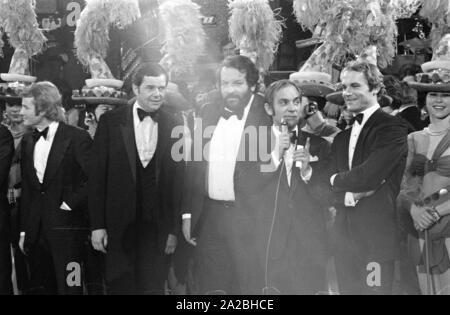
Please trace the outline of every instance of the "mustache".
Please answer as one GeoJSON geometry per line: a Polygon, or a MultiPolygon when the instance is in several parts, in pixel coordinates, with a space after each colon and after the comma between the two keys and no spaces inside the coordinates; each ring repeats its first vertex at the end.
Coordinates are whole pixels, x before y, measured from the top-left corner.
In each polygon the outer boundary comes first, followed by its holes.
{"type": "Polygon", "coordinates": [[[224,97],[225,100],[233,99],[231,98],[239,99],[240,101],[241,97],[240,96],[233,94],[231,94],[224,97]]]}

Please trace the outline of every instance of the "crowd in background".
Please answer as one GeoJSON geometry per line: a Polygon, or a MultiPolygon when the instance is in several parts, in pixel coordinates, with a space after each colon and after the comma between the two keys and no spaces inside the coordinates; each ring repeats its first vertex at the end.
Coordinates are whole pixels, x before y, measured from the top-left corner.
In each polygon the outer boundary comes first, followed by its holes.
{"type": "MultiPolygon", "coordinates": [[[[7,178],[7,206],[0,220],[9,220],[8,235],[3,237],[1,255],[14,262],[13,282],[9,281],[11,268],[3,267],[1,293],[32,294],[268,294],[373,294],[424,294],[427,281],[420,251],[412,253],[411,238],[423,242],[419,234],[438,222],[445,214],[411,212],[411,199],[418,199],[424,184],[426,197],[444,188],[449,176],[446,172],[445,156],[448,146],[440,140],[448,137],[449,94],[416,92],[409,84],[422,69],[412,65],[402,68],[398,76],[383,76],[375,66],[362,62],[346,67],[343,73],[361,75],[357,78],[341,76],[344,94],[360,95],[356,100],[344,97],[349,104],[333,104],[324,97],[305,93],[301,86],[287,80],[262,83],[257,70],[246,57],[229,56],[217,71],[204,68],[195,83],[169,82],[167,74],[156,65],[143,65],[132,80],[136,97],[123,107],[106,104],[62,109],[54,84],[39,82],[17,102],[3,101],[3,124],[11,135],[14,147],[7,178]],[[250,125],[267,128],[276,135],[279,155],[273,159],[275,170],[266,174],[259,172],[262,161],[236,162],[241,132],[250,125]],[[209,161],[174,161],[170,151],[176,141],[182,139],[185,150],[191,151],[200,117],[203,128],[215,126],[209,150],[218,159],[209,161]],[[355,122],[356,115],[379,104],[384,113],[376,112],[364,145],[353,149],[353,168],[348,166],[348,144],[345,139],[355,132],[355,123],[362,128],[368,121],[355,122]],[[35,150],[44,150],[50,136],[53,144],[62,150],[62,157],[50,157],[46,166],[54,169],[55,182],[51,183],[46,170],[39,172],[35,150]],[[372,261],[379,262],[383,277],[380,285],[367,285],[367,267],[372,261]],[[66,283],[76,269],[61,270],[71,259],[80,263],[82,284],[71,286],[66,283]],[[416,154],[422,154],[426,160],[439,161],[437,169],[428,165],[420,172],[416,154]],[[174,139],[171,132],[178,124],[185,127],[180,139],[174,139]],[[441,156],[431,158],[426,141],[441,151],[441,156]],[[359,185],[350,207],[346,193],[359,185]],[[30,114],[41,97],[48,104],[30,114]],[[442,106],[435,111],[430,97],[439,98],[442,106]],[[65,140],[54,135],[66,125],[65,140]],[[219,158],[229,155],[234,162],[230,166],[219,158]],[[53,213],[44,207],[55,207],[65,213],[53,213]],[[429,140],[425,128],[438,138],[429,140]],[[52,194],[55,200],[43,198],[44,193],[52,194]],[[48,116],[53,105],[58,111],[48,116]],[[417,172],[410,173],[412,162],[417,172]]],[[[432,260],[438,267],[433,270],[437,289],[448,292],[446,276],[448,261],[440,262],[439,255],[447,257],[445,244],[435,240],[432,260]]],[[[0,267],[8,264],[0,257],[0,267]]]]}

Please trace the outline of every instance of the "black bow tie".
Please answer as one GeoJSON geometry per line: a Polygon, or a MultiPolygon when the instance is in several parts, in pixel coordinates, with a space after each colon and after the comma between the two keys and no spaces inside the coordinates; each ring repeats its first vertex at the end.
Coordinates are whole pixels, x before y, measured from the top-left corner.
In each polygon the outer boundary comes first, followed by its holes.
{"type": "Polygon", "coordinates": [[[43,130],[44,131],[40,131],[37,129],[36,128],[33,132],[33,139],[36,143],[42,137],[45,139],[43,140],[47,140],[47,136],[49,131],[49,129],[48,127],[43,130]]]}
{"type": "Polygon", "coordinates": [[[350,125],[353,125],[355,122],[356,121],[361,125],[363,121],[364,117],[364,114],[359,114],[357,115],[350,120],[350,125]]]}
{"type": "Polygon", "coordinates": [[[235,110],[234,111],[225,107],[222,112],[221,116],[226,120],[235,115],[237,116],[238,120],[242,120],[244,113],[245,108],[242,108],[235,110]]]}
{"type": "Polygon", "coordinates": [[[158,122],[159,117],[159,113],[157,112],[147,112],[142,109],[138,108],[137,110],[138,116],[140,120],[141,121],[142,121],[147,117],[151,117],[152,120],[156,122],[158,122]]]}

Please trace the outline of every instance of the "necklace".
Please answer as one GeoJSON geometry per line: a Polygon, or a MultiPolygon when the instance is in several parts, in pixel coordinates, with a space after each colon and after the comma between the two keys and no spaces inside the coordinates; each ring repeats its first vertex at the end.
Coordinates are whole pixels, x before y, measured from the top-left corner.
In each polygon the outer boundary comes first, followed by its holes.
{"type": "Polygon", "coordinates": [[[426,129],[427,133],[431,135],[432,136],[438,136],[445,135],[450,129],[450,127],[445,128],[447,129],[441,130],[433,130],[431,124],[430,127],[426,129]]]}

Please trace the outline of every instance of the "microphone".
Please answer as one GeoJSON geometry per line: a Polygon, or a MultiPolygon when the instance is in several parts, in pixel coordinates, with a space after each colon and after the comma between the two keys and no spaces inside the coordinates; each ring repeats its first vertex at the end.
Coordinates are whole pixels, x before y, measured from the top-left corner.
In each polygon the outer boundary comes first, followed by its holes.
{"type": "Polygon", "coordinates": [[[287,133],[288,131],[288,125],[286,121],[285,122],[284,117],[281,122],[280,131],[282,133],[287,133]]]}

